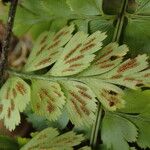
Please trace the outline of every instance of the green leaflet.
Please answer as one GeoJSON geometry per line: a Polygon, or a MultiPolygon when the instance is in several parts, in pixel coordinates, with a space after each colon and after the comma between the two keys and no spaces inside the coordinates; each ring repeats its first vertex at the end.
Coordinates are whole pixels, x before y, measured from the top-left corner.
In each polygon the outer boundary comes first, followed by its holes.
{"type": "Polygon", "coordinates": [[[38,131],[48,127],[53,127],[58,129],[61,130],[65,129],[69,121],[69,119],[66,111],[65,110],[64,108],[61,113],[63,113],[56,119],[58,120],[54,121],[47,120],[45,116],[43,115],[44,116],[39,116],[38,114],[31,112],[26,113],[27,117],[27,121],[31,123],[34,128],[38,130],[38,131]]]}
{"type": "Polygon", "coordinates": [[[65,103],[65,98],[63,92],[62,92],[60,87],[58,83],[52,82],[43,81],[37,80],[33,80],[32,83],[32,98],[31,102],[32,108],[36,113],[37,114],[41,116],[45,116],[47,119],[55,121],[61,114],[61,110],[62,110],[65,103]]]}
{"type": "Polygon", "coordinates": [[[102,42],[106,37],[105,33],[100,33],[102,32],[98,31],[89,36],[86,33],[82,32],[77,32],[71,39],[64,48],[64,49],[61,54],[56,63],[52,68],[48,74],[55,76],[66,76],[76,74],[82,71],[88,67],[89,65],[90,67],[90,62],[94,59],[95,55],[92,53],[94,53],[100,49],[102,45],[102,42]]]}
{"type": "Polygon", "coordinates": [[[7,80],[7,81],[3,86],[0,91],[0,119],[3,119],[4,121],[5,126],[11,131],[15,129],[15,126],[19,124],[20,122],[20,112],[23,112],[30,100],[30,89],[29,85],[20,78],[16,77],[12,77],[7,80]]]}
{"type": "Polygon", "coordinates": [[[150,120],[146,120],[143,116],[143,119],[142,116],[139,116],[139,119],[138,117],[135,119],[130,120],[134,123],[135,123],[139,130],[139,134],[137,139],[137,143],[140,147],[144,148],[148,148],[146,147],[150,148],[150,141],[149,143],[150,136],[150,132],[149,128],[150,124],[150,120]]]}
{"type": "Polygon", "coordinates": [[[137,3],[139,7],[137,9],[135,13],[138,14],[146,15],[150,15],[150,1],[148,0],[136,0],[137,3]]]}
{"type": "Polygon", "coordinates": [[[136,141],[137,133],[137,131],[136,126],[126,119],[118,115],[106,113],[106,114],[102,122],[102,129],[101,134],[103,143],[107,146],[108,149],[115,150],[121,150],[119,149],[126,150],[130,150],[129,146],[127,142],[132,142],[136,141]]]}
{"type": "Polygon", "coordinates": [[[73,150],[73,146],[80,144],[84,139],[85,138],[81,135],[77,135],[72,131],[65,133],[61,135],[59,135],[59,133],[56,129],[52,128],[47,128],[42,131],[34,136],[26,145],[21,148],[21,150],[29,150],[27,149],[36,150],[42,149],[49,150],[73,150]]]}
{"type": "Polygon", "coordinates": [[[66,44],[72,36],[71,32],[72,33],[74,29],[74,26],[72,25],[68,27],[67,26],[65,27],[55,34],[47,31],[47,32],[42,33],[37,40],[35,44],[27,62],[24,69],[26,72],[38,70],[46,67],[50,65],[56,61],[62,50],[62,46],[66,44]]]}
{"type": "Polygon", "coordinates": [[[14,149],[15,150],[19,150],[19,146],[17,142],[17,141],[12,138],[6,136],[0,135],[0,150],[10,150],[14,149]]]}
{"type": "Polygon", "coordinates": [[[135,12],[131,15],[128,15],[128,23],[125,29],[124,42],[126,44],[131,48],[130,54],[133,56],[134,56],[140,53],[140,54],[147,53],[149,55],[150,55],[149,51],[150,43],[149,45],[149,40],[150,30],[149,32],[150,20],[149,14],[150,16],[150,0],[134,0],[136,1],[135,5],[133,1],[133,3],[137,8],[135,12]],[[142,41],[141,38],[141,34],[142,36],[142,41]]]}
{"type": "MultiPolygon", "coordinates": [[[[132,15],[128,17],[128,24],[125,30],[124,41],[124,43],[128,45],[129,46],[131,50],[130,53],[132,56],[136,56],[138,52],[139,55],[140,54],[147,53],[150,57],[149,46],[150,48],[149,38],[150,32],[149,28],[150,24],[149,17],[145,16],[140,17],[136,15],[132,15]],[[142,41],[141,38],[141,34],[142,36],[142,41]]],[[[150,8],[149,9],[150,11],[150,8]]]]}
{"type": "Polygon", "coordinates": [[[69,7],[64,0],[59,0],[55,1],[51,0],[39,0],[37,4],[37,1],[35,0],[23,0],[22,2],[21,0],[21,5],[18,6],[15,22],[14,29],[15,34],[19,35],[19,36],[27,32],[28,31],[31,33],[34,38],[42,32],[49,29],[51,22],[58,19],[63,18],[65,18],[67,21],[68,14],[70,17],[72,13],[69,7]]]}
{"type": "Polygon", "coordinates": [[[136,141],[138,145],[142,148],[144,148],[144,149],[148,147],[149,149],[150,147],[150,141],[149,143],[150,136],[150,132],[149,128],[150,124],[150,120],[149,116],[150,116],[149,114],[148,117],[143,114],[135,115],[120,114],[123,116],[123,117],[129,120],[136,125],[136,126],[138,130],[138,136],[136,141]]]}
{"type": "Polygon", "coordinates": [[[150,106],[150,90],[140,91],[142,90],[131,90],[127,89],[126,91],[125,89],[124,96],[125,97],[123,97],[126,103],[126,107],[123,108],[118,111],[120,111],[126,113],[143,113],[141,114],[146,113],[148,113],[148,106],[150,106]]]}
{"type": "Polygon", "coordinates": [[[46,0],[39,0],[37,4],[37,0],[22,0],[19,5],[17,11],[14,27],[14,31],[16,35],[20,36],[24,34],[29,31],[29,32],[34,38],[44,31],[49,29],[51,27],[51,23],[52,23],[60,19],[64,19],[66,21],[65,26],[67,22],[73,19],[77,19],[81,20],[87,18],[91,19],[92,16],[94,20],[95,16],[103,14],[102,9],[102,0],[81,0],[79,3],[73,0],[46,0]]]}
{"type": "Polygon", "coordinates": [[[75,0],[67,0],[67,5],[68,3],[72,11],[76,13],[76,14],[89,15],[97,15],[102,14],[102,0],[91,0],[93,1],[89,0],[80,0],[80,2],[79,2],[75,0]]]}
{"type": "Polygon", "coordinates": [[[64,81],[66,82],[61,81],[61,84],[63,88],[66,98],[67,104],[66,102],[66,107],[67,113],[69,117],[73,124],[74,124],[79,127],[83,126],[87,126],[88,127],[92,124],[95,119],[96,103],[95,95],[93,93],[89,87],[88,87],[84,84],[79,82],[73,81],[64,81]]]}

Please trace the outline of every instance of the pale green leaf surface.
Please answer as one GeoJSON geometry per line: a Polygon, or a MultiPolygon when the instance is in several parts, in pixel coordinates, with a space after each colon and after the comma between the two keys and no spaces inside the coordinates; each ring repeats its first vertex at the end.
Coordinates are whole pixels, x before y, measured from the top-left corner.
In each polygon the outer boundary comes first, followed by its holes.
{"type": "Polygon", "coordinates": [[[47,32],[42,33],[39,37],[34,45],[34,46],[27,62],[24,69],[27,72],[38,70],[46,67],[50,65],[55,62],[58,57],[62,51],[62,46],[66,44],[72,36],[71,32],[72,33],[74,29],[74,26],[72,25],[68,27],[67,26],[63,28],[55,34],[47,31],[47,32]]]}
{"type": "Polygon", "coordinates": [[[95,120],[96,102],[95,96],[89,87],[88,87],[84,84],[79,82],[73,81],[64,81],[66,82],[61,81],[61,84],[65,94],[66,98],[66,107],[67,113],[72,123],[79,127],[81,126],[85,126],[89,127],[93,122],[95,120]]]}
{"type": "Polygon", "coordinates": [[[148,67],[147,57],[148,58],[146,55],[139,55],[135,58],[131,59],[129,59],[120,64],[112,70],[106,73],[99,76],[101,79],[106,80],[111,83],[120,85],[133,89],[137,89],[137,85],[142,84],[149,84],[149,74],[146,72],[149,70],[144,71],[142,71],[148,67]],[[146,81],[148,82],[145,82],[146,81]]]}
{"type": "Polygon", "coordinates": [[[20,122],[20,112],[24,112],[23,111],[26,107],[30,100],[30,88],[28,84],[24,82],[21,78],[17,77],[10,77],[3,86],[0,91],[0,119],[3,119],[4,121],[5,126],[11,131],[15,129],[15,126],[19,124],[20,122]]]}
{"type": "Polygon", "coordinates": [[[124,118],[119,116],[120,115],[110,114],[106,114],[102,122],[102,130],[101,132],[103,144],[106,145],[108,149],[115,150],[128,150],[130,149],[128,143],[126,142],[132,142],[136,141],[137,134],[137,130],[134,124],[131,123],[131,122],[124,118]]]}
{"type": "Polygon", "coordinates": [[[87,68],[90,64],[90,62],[94,59],[95,55],[92,53],[94,53],[99,50],[102,46],[102,42],[100,42],[106,38],[106,37],[105,33],[100,33],[102,32],[98,31],[89,36],[86,33],[82,32],[77,32],[71,39],[64,48],[64,49],[61,55],[58,59],[58,60],[48,74],[50,74],[54,76],[66,76],[76,74],[82,71],[87,68]]]}
{"type": "Polygon", "coordinates": [[[80,144],[80,142],[84,140],[84,137],[81,135],[77,135],[72,131],[65,133],[61,135],[59,135],[59,133],[56,129],[52,128],[48,128],[46,129],[45,129],[36,135],[34,137],[31,141],[21,148],[21,150],[29,150],[27,149],[36,150],[42,149],[49,150],[73,150],[73,146],[80,144]]]}
{"type": "Polygon", "coordinates": [[[47,119],[55,121],[61,114],[61,112],[65,103],[65,98],[63,92],[62,92],[59,84],[54,82],[39,80],[33,80],[32,83],[32,98],[31,102],[32,108],[36,114],[37,114],[41,116],[45,116],[47,119]]]}
{"type": "Polygon", "coordinates": [[[83,76],[88,76],[101,74],[106,72],[116,67],[116,66],[122,62],[123,56],[127,53],[128,49],[126,45],[122,45],[120,46],[116,43],[110,43],[101,50],[100,50],[96,56],[96,57],[89,68],[82,73],[80,74],[83,76]]]}
{"type": "Polygon", "coordinates": [[[112,111],[117,110],[115,109],[120,108],[124,107],[125,102],[122,97],[123,97],[123,91],[118,87],[114,85],[103,81],[104,80],[97,79],[87,78],[89,79],[84,79],[84,82],[87,83],[87,84],[92,90],[95,94],[98,99],[103,105],[106,108],[112,111]]]}

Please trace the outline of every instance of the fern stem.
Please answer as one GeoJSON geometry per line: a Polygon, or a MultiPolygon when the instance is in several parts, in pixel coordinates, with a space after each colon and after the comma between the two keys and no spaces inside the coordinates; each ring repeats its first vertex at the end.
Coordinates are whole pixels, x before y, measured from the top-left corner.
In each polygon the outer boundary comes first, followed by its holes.
{"type": "Polygon", "coordinates": [[[2,51],[0,61],[0,85],[1,87],[4,81],[5,71],[5,70],[7,63],[8,54],[10,42],[11,38],[12,30],[14,22],[15,15],[17,7],[18,1],[19,0],[12,0],[11,3],[9,13],[7,24],[6,31],[4,39],[2,46],[2,51]]]}
{"type": "Polygon", "coordinates": [[[48,81],[52,81],[55,82],[53,81],[66,80],[70,80],[79,81],[79,79],[78,78],[68,77],[61,77],[46,75],[48,76],[44,75],[39,75],[27,73],[15,71],[16,70],[7,69],[7,72],[11,75],[23,78],[24,79],[33,80],[31,79],[36,79],[48,81]]]}
{"type": "Polygon", "coordinates": [[[113,42],[119,42],[120,40],[120,38],[121,36],[124,23],[126,8],[127,8],[128,0],[124,0],[122,4],[121,10],[119,14],[118,13],[118,18],[116,26],[114,33],[114,35],[112,41],[113,42]]]}
{"type": "Polygon", "coordinates": [[[90,144],[92,148],[95,148],[97,144],[97,139],[100,125],[102,117],[102,110],[100,102],[98,100],[98,109],[97,113],[96,117],[97,115],[95,123],[93,126],[92,132],[91,135],[90,144]]]}

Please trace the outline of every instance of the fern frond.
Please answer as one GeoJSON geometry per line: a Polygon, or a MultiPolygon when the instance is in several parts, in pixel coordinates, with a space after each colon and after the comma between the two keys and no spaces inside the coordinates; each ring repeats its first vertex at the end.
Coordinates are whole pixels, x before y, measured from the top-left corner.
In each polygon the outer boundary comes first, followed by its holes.
{"type": "Polygon", "coordinates": [[[41,149],[48,150],[73,150],[73,146],[75,146],[81,143],[84,139],[83,135],[78,135],[72,131],[65,133],[61,135],[58,134],[60,134],[57,129],[53,128],[49,128],[45,129],[39,133],[36,134],[26,145],[21,148],[21,150],[30,150],[28,149],[35,150],[41,149]]]}
{"type": "MultiPolygon", "coordinates": [[[[148,67],[147,56],[145,55],[140,55],[135,58],[123,61],[123,56],[127,53],[128,49],[126,45],[118,46],[118,43],[111,43],[101,50],[102,42],[106,37],[105,33],[98,31],[89,36],[89,35],[83,32],[77,32],[74,36],[72,33],[74,29],[73,25],[62,29],[55,34],[50,33],[48,32],[44,33],[38,38],[30,55],[24,70],[26,72],[31,72],[42,69],[51,65],[51,69],[45,74],[41,75],[38,77],[33,74],[24,74],[25,78],[32,80],[31,103],[33,111],[37,114],[45,117],[50,120],[56,120],[61,115],[61,111],[65,108],[69,118],[75,126],[86,126],[90,127],[95,118],[96,106],[96,97],[100,101],[105,108],[112,111],[125,107],[126,102],[123,97],[124,92],[120,85],[129,88],[134,89],[138,88],[138,85],[150,85],[150,79],[148,67]]],[[[6,109],[8,109],[8,102],[6,102],[6,109]]]]}

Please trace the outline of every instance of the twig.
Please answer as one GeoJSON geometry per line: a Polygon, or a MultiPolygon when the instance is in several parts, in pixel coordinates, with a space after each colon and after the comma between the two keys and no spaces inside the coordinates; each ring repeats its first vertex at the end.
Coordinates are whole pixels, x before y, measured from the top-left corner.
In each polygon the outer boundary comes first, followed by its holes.
{"type": "Polygon", "coordinates": [[[9,13],[7,24],[5,35],[3,42],[2,49],[2,51],[0,61],[0,85],[1,87],[4,81],[4,76],[7,63],[8,55],[9,47],[11,38],[12,30],[14,22],[14,19],[15,15],[18,2],[18,0],[11,0],[11,3],[9,13]]]}

